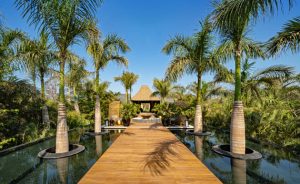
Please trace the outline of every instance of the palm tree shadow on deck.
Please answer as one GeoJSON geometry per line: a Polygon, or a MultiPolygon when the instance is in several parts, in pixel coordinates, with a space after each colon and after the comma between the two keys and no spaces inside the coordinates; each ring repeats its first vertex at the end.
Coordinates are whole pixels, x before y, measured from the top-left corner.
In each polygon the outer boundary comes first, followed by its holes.
{"type": "Polygon", "coordinates": [[[161,127],[163,127],[161,123],[155,123],[151,124],[148,128],[144,128],[150,130],[155,130],[165,132],[170,131],[167,129],[161,127]]]}
{"type": "Polygon", "coordinates": [[[171,157],[174,157],[181,158],[178,152],[176,152],[176,147],[182,146],[181,144],[177,144],[181,142],[177,139],[169,139],[171,140],[167,140],[157,143],[154,145],[155,149],[151,152],[147,153],[145,159],[145,163],[144,168],[143,166],[144,171],[149,170],[152,176],[153,175],[163,175],[163,172],[167,170],[170,166],[171,162],[173,161],[171,157]]]}
{"type": "Polygon", "coordinates": [[[135,135],[135,133],[128,132],[124,132],[121,134],[129,136],[135,135]]]}

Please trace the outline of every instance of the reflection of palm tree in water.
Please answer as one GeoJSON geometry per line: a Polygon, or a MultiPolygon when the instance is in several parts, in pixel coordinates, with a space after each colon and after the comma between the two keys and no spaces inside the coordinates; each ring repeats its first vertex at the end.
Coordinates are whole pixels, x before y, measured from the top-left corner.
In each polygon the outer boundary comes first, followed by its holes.
{"type": "Polygon", "coordinates": [[[232,176],[232,183],[237,184],[246,184],[247,182],[246,166],[246,162],[245,160],[235,159],[232,158],[231,160],[232,176]]]}
{"type": "Polygon", "coordinates": [[[199,159],[202,161],[203,159],[203,140],[204,142],[203,138],[204,139],[203,137],[195,136],[194,135],[195,145],[195,151],[196,155],[198,158],[199,159]]]}
{"type": "Polygon", "coordinates": [[[96,137],[95,135],[96,148],[96,152],[97,156],[101,156],[103,151],[102,146],[102,135],[97,135],[96,137]]]}
{"type": "Polygon", "coordinates": [[[69,183],[68,182],[68,168],[69,170],[68,164],[69,166],[68,162],[68,158],[67,157],[65,158],[61,158],[56,160],[57,170],[59,177],[60,182],[63,184],[69,183]]]}

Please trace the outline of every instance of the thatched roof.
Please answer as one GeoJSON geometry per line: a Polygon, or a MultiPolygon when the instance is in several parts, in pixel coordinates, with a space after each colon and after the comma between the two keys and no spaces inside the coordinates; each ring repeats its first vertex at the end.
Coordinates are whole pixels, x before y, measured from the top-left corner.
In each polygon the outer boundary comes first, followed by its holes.
{"type": "Polygon", "coordinates": [[[133,96],[131,100],[134,101],[160,101],[160,98],[155,96],[152,96],[152,92],[150,88],[146,85],[142,85],[138,92],[133,96]]]}

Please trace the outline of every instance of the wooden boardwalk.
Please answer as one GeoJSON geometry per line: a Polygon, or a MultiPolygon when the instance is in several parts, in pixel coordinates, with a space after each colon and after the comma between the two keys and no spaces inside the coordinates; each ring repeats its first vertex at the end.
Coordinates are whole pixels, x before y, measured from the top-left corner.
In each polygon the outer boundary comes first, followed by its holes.
{"type": "Polygon", "coordinates": [[[81,184],[98,183],[126,183],[130,184],[145,183],[164,183],[168,184],[177,183],[207,183],[211,184],[216,183],[221,183],[218,179],[202,162],[198,160],[196,156],[177,139],[169,130],[157,123],[133,123],[117,139],[111,146],[98,160],[85,175],[80,181],[81,184]]]}

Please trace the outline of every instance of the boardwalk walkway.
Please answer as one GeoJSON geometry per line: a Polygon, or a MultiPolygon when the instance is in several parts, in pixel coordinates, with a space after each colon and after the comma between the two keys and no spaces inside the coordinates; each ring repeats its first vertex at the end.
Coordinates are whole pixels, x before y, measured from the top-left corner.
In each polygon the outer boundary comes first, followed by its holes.
{"type": "Polygon", "coordinates": [[[157,123],[134,123],[124,131],[111,146],[92,167],[79,182],[80,184],[99,183],[126,183],[130,184],[145,183],[157,183],[161,184],[184,183],[207,183],[211,184],[216,183],[221,183],[214,174],[187,149],[169,130],[157,123]]]}

